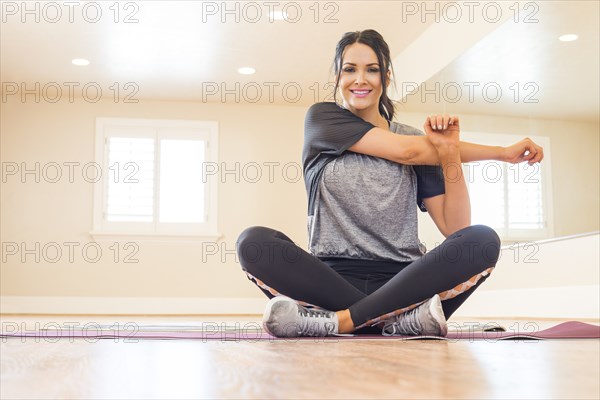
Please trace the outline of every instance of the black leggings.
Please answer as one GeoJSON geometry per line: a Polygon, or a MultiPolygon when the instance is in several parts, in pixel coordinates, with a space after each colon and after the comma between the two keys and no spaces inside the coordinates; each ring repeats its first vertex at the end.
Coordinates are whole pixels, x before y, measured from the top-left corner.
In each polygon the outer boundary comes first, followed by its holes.
{"type": "Polygon", "coordinates": [[[451,235],[440,245],[412,263],[344,259],[321,259],[300,248],[286,235],[276,230],[258,226],[248,228],[239,235],[237,249],[242,268],[250,279],[270,298],[279,295],[285,295],[305,305],[336,311],[348,309],[357,332],[370,332],[369,328],[358,331],[358,329],[374,325],[385,319],[412,309],[436,294],[440,295],[445,316],[447,320],[489,275],[496,264],[500,251],[500,240],[495,231],[485,225],[475,225],[459,230],[451,235]]]}

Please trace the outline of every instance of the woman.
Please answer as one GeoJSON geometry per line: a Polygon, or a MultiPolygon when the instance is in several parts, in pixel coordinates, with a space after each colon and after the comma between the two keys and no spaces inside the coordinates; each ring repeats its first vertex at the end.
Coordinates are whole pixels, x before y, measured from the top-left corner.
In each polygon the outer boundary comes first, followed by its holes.
{"type": "Polygon", "coordinates": [[[527,138],[507,148],[459,142],[460,121],[456,116],[438,115],[427,117],[424,126],[425,135],[417,129],[393,121],[394,107],[386,92],[391,76],[391,60],[388,46],[380,34],[373,30],[346,33],[337,45],[334,63],[336,78],[334,101],[314,104],[308,111],[305,122],[305,141],[303,151],[304,175],[309,202],[308,213],[309,253],[296,246],[284,233],[265,227],[250,227],[242,232],[237,242],[241,264],[248,277],[271,299],[267,305],[263,321],[264,328],[276,337],[319,336],[380,332],[386,335],[447,335],[447,320],[490,274],[499,258],[500,239],[492,229],[482,225],[470,226],[470,201],[460,166],[462,162],[489,159],[512,162],[527,161],[531,164],[542,161],[544,150],[527,138]],[[447,240],[427,254],[418,238],[416,205],[429,214],[447,240]]]}

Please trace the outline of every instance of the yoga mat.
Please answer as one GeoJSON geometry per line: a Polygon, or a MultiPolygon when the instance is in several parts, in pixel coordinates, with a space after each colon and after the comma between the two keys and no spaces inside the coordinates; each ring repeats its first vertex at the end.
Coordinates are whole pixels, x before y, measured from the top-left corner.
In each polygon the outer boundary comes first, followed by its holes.
{"type": "Polygon", "coordinates": [[[62,328],[57,324],[53,324],[42,329],[34,330],[19,329],[17,324],[4,324],[0,336],[4,341],[8,338],[29,338],[58,340],[62,338],[82,338],[87,340],[108,339],[121,339],[125,341],[135,341],[147,339],[173,339],[239,341],[281,341],[316,340],[320,341],[353,339],[358,340],[370,339],[381,340],[423,340],[427,339],[453,341],[464,340],[483,340],[487,341],[531,339],[535,340],[546,339],[600,339],[600,326],[574,321],[568,321],[543,330],[537,330],[537,324],[531,322],[520,324],[516,323],[508,330],[496,324],[465,325],[453,327],[446,337],[432,336],[395,336],[391,337],[380,335],[344,335],[321,338],[310,337],[288,338],[276,338],[264,332],[258,323],[250,323],[230,325],[214,323],[203,323],[202,326],[144,325],[139,326],[133,323],[106,325],[101,325],[93,323],[86,324],[83,328],[74,326],[62,328]]]}

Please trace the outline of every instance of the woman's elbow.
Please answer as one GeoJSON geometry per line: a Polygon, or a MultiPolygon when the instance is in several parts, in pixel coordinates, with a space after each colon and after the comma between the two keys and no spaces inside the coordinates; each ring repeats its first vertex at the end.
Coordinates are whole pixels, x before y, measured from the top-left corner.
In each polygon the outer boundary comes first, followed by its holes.
{"type": "Polygon", "coordinates": [[[422,156],[421,152],[419,152],[417,146],[406,146],[399,150],[401,151],[396,152],[395,157],[395,161],[398,163],[408,165],[420,165],[422,156]]]}
{"type": "Polygon", "coordinates": [[[422,141],[420,142],[414,142],[409,145],[402,148],[401,157],[403,161],[400,161],[401,163],[409,165],[439,165],[439,158],[435,149],[427,146],[424,146],[422,141]]]}

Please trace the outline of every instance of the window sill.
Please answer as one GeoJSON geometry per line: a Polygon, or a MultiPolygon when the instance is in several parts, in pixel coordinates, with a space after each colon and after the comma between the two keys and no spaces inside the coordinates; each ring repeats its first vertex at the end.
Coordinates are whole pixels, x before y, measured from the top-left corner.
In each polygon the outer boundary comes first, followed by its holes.
{"type": "Polygon", "coordinates": [[[142,242],[174,244],[198,244],[206,242],[215,242],[222,238],[222,234],[216,232],[207,234],[193,234],[183,233],[179,234],[163,233],[123,232],[108,232],[92,231],[88,233],[98,242],[104,241],[119,242],[134,242],[138,243],[142,242]]]}

